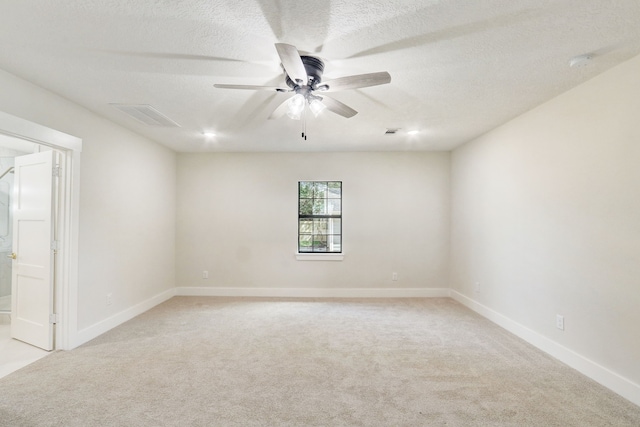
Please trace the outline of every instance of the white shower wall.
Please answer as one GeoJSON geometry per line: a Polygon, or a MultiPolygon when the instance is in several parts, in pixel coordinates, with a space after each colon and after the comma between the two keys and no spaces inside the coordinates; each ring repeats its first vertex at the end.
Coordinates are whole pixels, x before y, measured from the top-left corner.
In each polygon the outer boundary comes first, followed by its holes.
{"type": "MultiPolygon", "coordinates": [[[[7,173],[0,181],[0,312],[10,310],[11,288],[11,273],[12,261],[8,256],[12,251],[12,239],[11,200],[13,181],[13,173],[7,173]]],[[[0,157],[0,175],[12,167],[14,163],[14,157],[3,157],[0,157]]]]}
{"type": "Polygon", "coordinates": [[[1,146],[4,144],[15,145],[15,142],[4,138],[0,140],[0,176],[4,174],[0,181],[0,312],[5,312],[10,311],[11,305],[12,259],[9,257],[12,252],[12,243],[13,237],[12,228],[12,203],[14,174],[10,172],[5,174],[8,170],[14,166],[15,161],[15,157],[26,154],[33,150],[31,143],[25,144],[25,149],[30,151],[21,151],[1,146]]]}

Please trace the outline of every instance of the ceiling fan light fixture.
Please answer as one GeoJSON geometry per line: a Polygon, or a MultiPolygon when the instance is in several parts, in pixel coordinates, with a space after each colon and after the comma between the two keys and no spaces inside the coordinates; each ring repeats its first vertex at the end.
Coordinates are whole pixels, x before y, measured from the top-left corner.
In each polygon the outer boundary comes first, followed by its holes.
{"type": "Polygon", "coordinates": [[[305,100],[304,96],[300,94],[296,94],[289,100],[288,105],[287,114],[290,118],[295,120],[299,120],[304,109],[305,105],[305,100]]]}
{"type": "Polygon", "coordinates": [[[314,115],[316,117],[325,109],[327,108],[325,104],[318,98],[316,98],[309,101],[309,107],[311,111],[314,115]]]}
{"type": "Polygon", "coordinates": [[[295,92],[293,97],[280,103],[270,115],[268,119],[277,119],[285,114],[292,119],[299,120],[302,116],[307,104],[316,117],[325,109],[344,118],[350,118],[356,115],[357,111],[334,98],[314,96],[313,92],[332,92],[370,87],[390,83],[391,77],[387,71],[341,77],[322,83],[322,77],[324,70],[324,63],[322,59],[314,56],[300,53],[295,46],[284,43],[276,43],[275,45],[284,73],[286,87],[225,84],[213,84],[217,88],[228,89],[267,90],[279,92],[295,92]]]}

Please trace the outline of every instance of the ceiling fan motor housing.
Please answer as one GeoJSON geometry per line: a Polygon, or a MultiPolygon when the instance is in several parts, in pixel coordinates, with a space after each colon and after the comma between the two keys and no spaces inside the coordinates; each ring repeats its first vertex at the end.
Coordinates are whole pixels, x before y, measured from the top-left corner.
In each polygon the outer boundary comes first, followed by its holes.
{"type": "MultiPolygon", "coordinates": [[[[321,82],[322,76],[324,69],[324,62],[320,59],[315,57],[309,56],[300,56],[304,66],[308,79],[306,85],[313,88],[321,82]]],[[[286,83],[290,88],[294,89],[298,85],[285,73],[285,79],[286,83]]]]}

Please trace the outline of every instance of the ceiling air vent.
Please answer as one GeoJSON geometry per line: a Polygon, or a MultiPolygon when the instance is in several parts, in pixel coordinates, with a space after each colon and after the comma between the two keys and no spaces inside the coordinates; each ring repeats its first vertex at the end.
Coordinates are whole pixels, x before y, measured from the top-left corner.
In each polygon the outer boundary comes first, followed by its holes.
{"type": "Polygon", "coordinates": [[[385,135],[390,134],[394,134],[398,132],[399,128],[387,128],[386,133],[385,131],[385,135]]]}
{"type": "Polygon", "coordinates": [[[140,122],[149,126],[160,127],[180,127],[180,125],[161,113],[150,105],[116,104],[112,103],[110,105],[140,122]]]}

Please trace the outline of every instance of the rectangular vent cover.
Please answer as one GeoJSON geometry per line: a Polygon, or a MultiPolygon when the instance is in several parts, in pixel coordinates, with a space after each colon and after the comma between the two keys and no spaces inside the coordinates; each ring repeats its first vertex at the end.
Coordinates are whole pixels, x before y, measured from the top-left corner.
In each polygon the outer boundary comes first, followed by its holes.
{"type": "Polygon", "coordinates": [[[399,128],[387,128],[386,132],[384,133],[387,134],[394,134],[398,132],[399,128]]]}
{"type": "Polygon", "coordinates": [[[111,103],[112,106],[140,122],[149,126],[160,127],[180,127],[180,125],[161,113],[150,105],[143,104],[139,105],[127,104],[117,104],[111,103]]]}

